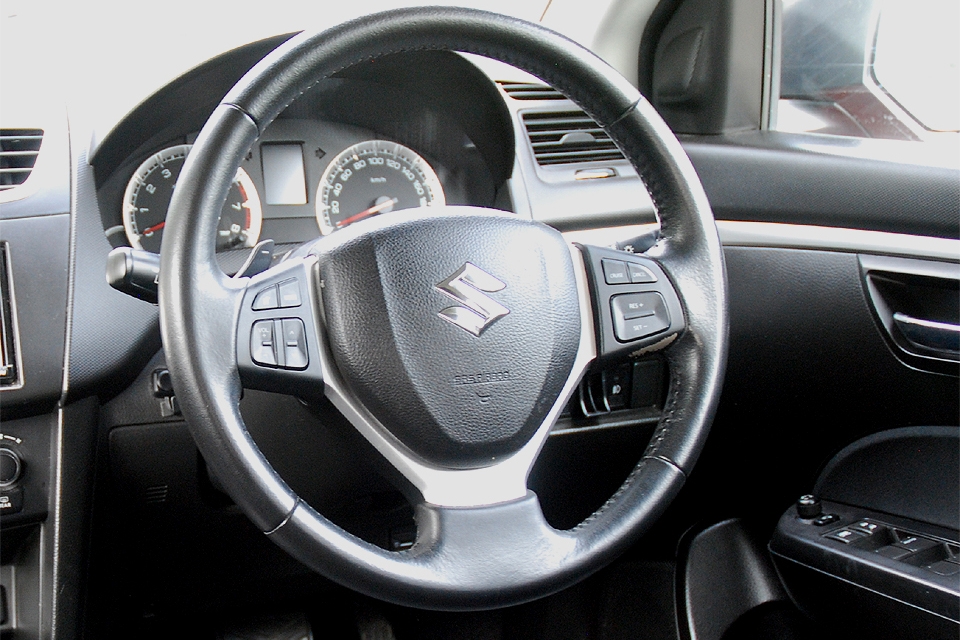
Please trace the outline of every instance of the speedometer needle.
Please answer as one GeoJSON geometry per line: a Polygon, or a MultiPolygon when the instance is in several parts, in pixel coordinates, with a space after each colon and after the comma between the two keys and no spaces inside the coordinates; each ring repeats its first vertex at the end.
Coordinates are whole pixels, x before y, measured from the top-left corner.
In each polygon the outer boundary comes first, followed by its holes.
{"type": "Polygon", "coordinates": [[[363,211],[338,222],[336,226],[339,228],[348,225],[365,218],[377,214],[399,202],[397,198],[390,198],[363,211]]]}
{"type": "Polygon", "coordinates": [[[161,230],[165,225],[165,221],[161,222],[148,228],[141,233],[141,235],[148,236],[155,232],[161,230]]]}

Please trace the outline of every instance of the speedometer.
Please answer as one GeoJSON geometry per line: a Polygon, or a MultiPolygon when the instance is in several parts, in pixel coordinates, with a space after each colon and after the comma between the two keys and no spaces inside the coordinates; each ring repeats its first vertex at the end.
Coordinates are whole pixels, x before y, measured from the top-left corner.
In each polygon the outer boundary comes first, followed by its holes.
{"type": "Polygon", "coordinates": [[[382,140],[369,140],[349,147],[334,158],[323,173],[318,188],[316,200],[316,214],[321,233],[327,235],[354,222],[380,213],[426,206],[441,206],[446,203],[443,190],[436,173],[426,161],[414,151],[401,144],[382,140]]]}
{"type": "MultiPolygon", "coordinates": [[[[178,145],[164,149],[150,157],[141,164],[131,178],[126,189],[123,202],[123,225],[130,245],[134,248],[159,253],[167,212],[177,180],[192,145],[178,145]]],[[[262,210],[258,194],[251,178],[242,168],[238,170],[221,212],[216,243],[217,250],[254,246],[259,238],[262,224],[262,210]]]]}

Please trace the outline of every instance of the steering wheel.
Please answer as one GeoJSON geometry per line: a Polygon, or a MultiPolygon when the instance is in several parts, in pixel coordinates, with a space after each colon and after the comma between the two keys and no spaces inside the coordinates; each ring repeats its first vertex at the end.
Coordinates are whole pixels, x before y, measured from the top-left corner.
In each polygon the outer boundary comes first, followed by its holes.
{"type": "Polygon", "coordinates": [[[672,132],[634,88],[596,56],[558,34],[519,20],[476,10],[431,8],[392,11],[365,17],[318,34],[295,36],[252,68],[224,98],[201,131],[179,179],[164,234],[159,285],[160,322],[167,360],[188,426],[209,467],[242,510],[273,541],[312,569],[354,590],[401,605],[448,610],[484,609],[521,603],[560,590],[604,566],[639,537],[675,498],[703,446],[718,400],[726,360],[728,328],[724,261],[711,210],[692,166],[672,132]],[[354,64],[413,50],[458,50],[497,59],[533,73],[571,98],[604,127],[637,170],[657,207],[662,239],[644,255],[570,244],[554,229],[513,214],[469,207],[425,208],[375,216],[314,242],[278,265],[252,278],[228,278],[216,263],[214,242],[219,212],[239,164],[257,138],[287,105],[317,82],[354,64]],[[307,395],[324,394],[396,471],[415,504],[417,539],[408,551],[388,552],[349,534],[312,509],[280,478],[248,434],[238,407],[243,386],[307,395]],[[658,427],[638,464],[618,491],[598,511],[572,530],[558,531],[545,522],[536,496],[526,488],[527,476],[553,424],[590,364],[663,349],[670,371],[669,391],[658,427]]]}

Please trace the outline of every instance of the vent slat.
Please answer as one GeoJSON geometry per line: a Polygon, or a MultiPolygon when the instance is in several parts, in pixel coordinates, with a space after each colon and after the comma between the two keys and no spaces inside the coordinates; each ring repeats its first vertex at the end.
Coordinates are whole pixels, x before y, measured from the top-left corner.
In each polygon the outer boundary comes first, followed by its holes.
{"type": "Polygon", "coordinates": [[[569,164],[589,162],[608,162],[625,159],[622,154],[603,129],[583,111],[525,113],[521,116],[537,163],[541,166],[569,164]]]}
{"type": "Polygon", "coordinates": [[[497,82],[503,89],[506,94],[513,99],[529,101],[535,100],[540,101],[544,100],[553,101],[566,99],[563,94],[549,86],[535,83],[527,83],[504,81],[497,82]]]}
{"type": "Polygon", "coordinates": [[[23,184],[32,172],[42,143],[43,134],[42,130],[30,129],[1,129],[0,134],[0,190],[7,190],[23,184]]]}

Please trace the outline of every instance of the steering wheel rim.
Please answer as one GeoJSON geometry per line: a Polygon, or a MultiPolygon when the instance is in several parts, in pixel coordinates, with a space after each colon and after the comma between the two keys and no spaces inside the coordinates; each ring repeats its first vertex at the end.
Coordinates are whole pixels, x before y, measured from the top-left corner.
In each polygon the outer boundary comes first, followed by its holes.
{"type": "MultiPolygon", "coordinates": [[[[356,591],[407,606],[455,610],[480,609],[515,604],[556,592],[604,566],[646,530],[680,490],[704,443],[720,393],[727,352],[726,284],[723,257],[709,205],[693,168],[673,134],[636,89],[592,53],[552,31],[519,20],[475,10],[449,8],[401,9],[365,17],[321,33],[298,35],[264,58],[228,93],[203,128],[184,167],[170,208],[161,256],[160,319],[167,360],[188,425],[209,467],[248,517],[275,542],[314,570],[356,591]],[[417,505],[418,540],[413,550],[391,553],[349,535],[301,501],[269,464],[248,434],[239,411],[238,323],[248,300],[248,281],[227,278],[216,263],[214,241],[218,214],[237,167],[253,142],[283,109],[315,83],[354,64],[391,54],[426,49],[465,51],[497,59],[533,73],[574,100],[606,130],[636,168],[656,206],[661,223],[661,241],[647,254],[656,261],[680,296],[686,328],[665,352],[670,371],[670,386],[662,418],[641,460],[619,490],[594,514],[571,531],[556,531],[545,522],[534,494],[475,507],[424,502],[417,505]]],[[[572,364],[564,390],[576,385],[584,367],[572,364]]],[[[593,325],[591,310],[580,304],[583,323],[593,325]]],[[[312,296],[306,306],[323,306],[312,296]]]]}

